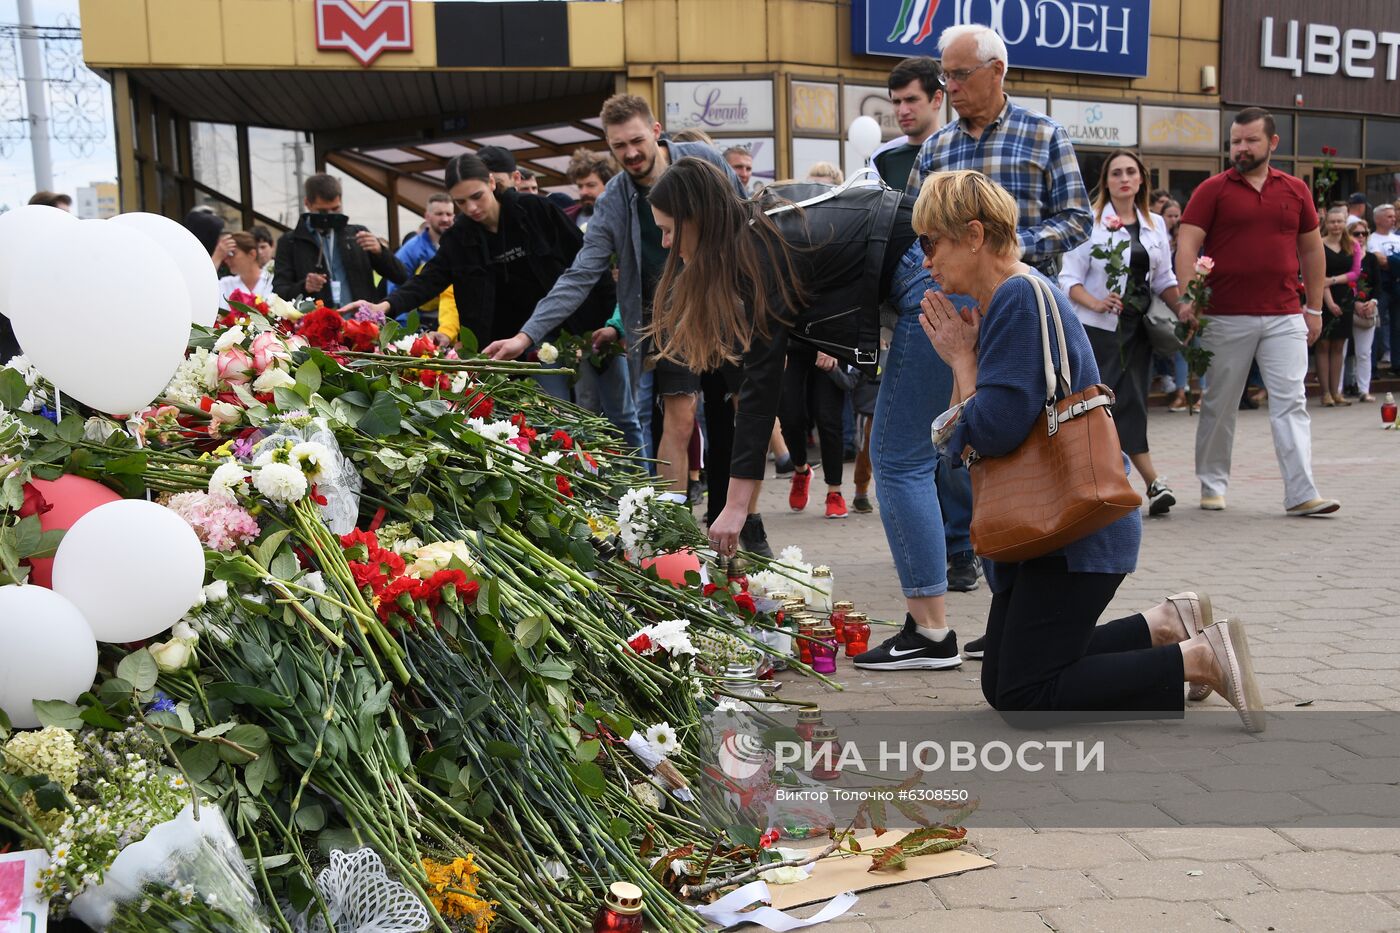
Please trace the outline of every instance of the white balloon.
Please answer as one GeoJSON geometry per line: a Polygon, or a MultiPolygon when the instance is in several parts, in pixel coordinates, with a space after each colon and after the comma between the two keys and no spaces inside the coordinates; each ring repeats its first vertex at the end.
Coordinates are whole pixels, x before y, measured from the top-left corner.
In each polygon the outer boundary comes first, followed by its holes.
{"type": "Polygon", "coordinates": [[[82,612],[99,642],[130,642],[154,636],[178,622],[200,597],[205,566],[203,549],[192,528],[180,516],[163,506],[143,500],[127,500],[105,504],[82,516],[64,535],[53,564],[53,589],[70,600],[82,612]]]}
{"type": "MultiPolygon", "coordinates": [[[[53,232],[61,232],[77,221],[68,211],[44,205],[25,205],[0,215],[0,283],[9,282],[16,268],[19,255],[24,252],[28,244],[53,232]]],[[[25,305],[11,307],[8,289],[0,287],[0,313],[12,319],[26,311],[25,305]]]]}
{"type": "Polygon", "coordinates": [[[867,115],[862,115],[853,120],[848,129],[848,142],[862,159],[868,158],[880,145],[882,138],[882,132],[879,124],[874,118],[867,115]]]}
{"type": "Polygon", "coordinates": [[[11,306],[27,309],[12,322],[23,352],[48,380],[69,396],[109,414],[130,414],[141,410],[160,394],[183,359],[190,332],[188,292],[173,260],[148,236],[131,228],[91,219],[42,235],[23,250],[7,284],[11,306]]]}
{"type": "Polygon", "coordinates": [[[15,728],[34,728],[41,725],[32,707],[32,701],[57,699],[72,702],[92,687],[97,667],[97,646],[92,632],[79,609],[60,594],[39,585],[0,586],[0,704],[15,728]]]}
{"type": "Polygon", "coordinates": [[[184,281],[190,297],[190,317],[193,324],[210,327],[215,323],[220,304],[220,292],[217,273],[209,253],[194,234],[180,223],[162,215],[144,212],[130,212],[110,218],[111,222],[140,231],[155,241],[174,261],[184,281]]]}

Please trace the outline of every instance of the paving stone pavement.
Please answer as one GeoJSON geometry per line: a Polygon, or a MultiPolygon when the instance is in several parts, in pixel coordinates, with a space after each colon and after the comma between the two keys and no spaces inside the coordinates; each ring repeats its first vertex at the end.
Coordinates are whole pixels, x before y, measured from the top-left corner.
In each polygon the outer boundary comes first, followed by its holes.
{"type": "MultiPolygon", "coordinates": [[[[1138,571],[1125,581],[1103,619],[1116,618],[1158,603],[1167,594],[1194,588],[1212,594],[1216,616],[1244,619],[1268,709],[1400,710],[1400,628],[1391,609],[1400,502],[1396,495],[1400,433],[1380,431],[1379,405],[1357,405],[1344,409],[1313,408],[1313,468],[1320,492],[1344,502],[1336,516],[1303,519],[1283,515],[1282,488],[1265,410],[1239,412],[1227,511],[1202,512],[1193,467],[1195,417],[1152,409],[1149,432],[1155,463],[1171,481],[1179,502],[1168,517],[1146,520],[1138,571]]],[[[966,930],[970,933],[1139,930],[1224,931],[1400,930],[1400,829],[1158,828],[1158,822],[1108,832],[1020,827],[971,830],[974,847],[998,863],[993,869],[866,892],[851,913],[827,926],[834,931],[966,930]]],[[[833,566],[838,594],[880,619],[902,621],[903,603],[878,514],[824,521],[817,482],[806,513],[789,512],[786,480],[767,482],[761,505],[774,549],[798,543],[809,561],[833,566]]],[[[1243,765],[1269,763],[1289,788],[1326,784],[1326,772],[1356,774],[1394,813],[1400,806],[1400,754],[1393,736],[1337,735],[1334,750],[1320,756],[1318,743],[1275,741],[1232,749],[1230,741],[1193,750],[1192,777],[1211,792],[1232,792],[1243,765]]],[[[983,707],[976,660],[948,672],[859,673],[843,661],[836,676],[846,690],[833,694],[811,680],[787,677],[783,697],[814,697],[825,708],[975,709],[983,707]]],[[[949,595],[949,619],[963,643],[983,633],[990,597],[984,584],[975,593],[949,595]]]]}

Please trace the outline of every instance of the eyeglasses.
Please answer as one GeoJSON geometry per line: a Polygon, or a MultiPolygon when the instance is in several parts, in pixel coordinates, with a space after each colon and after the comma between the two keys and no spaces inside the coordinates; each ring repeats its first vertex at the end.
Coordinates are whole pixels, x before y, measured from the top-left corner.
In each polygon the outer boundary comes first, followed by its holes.
{"type": "Polygon", "coordinates": [[[925,234],[920,234],[918,237],[918,243],[925,256],[931,259],[933,255],[936,245],[936,239],[925,234]]]}
{"type": "Polygon", "coordinates": [[[1369,231],[1363,230],[1357,229],[1359,230],[1353,230],[1351,234],[1354,238],[1364,238],[1369,236],[1369,231]]]}
{"type": "Polygon", "coordinates": [[[961,69],[946,71],[941,71],[937,77],[937,81],[940,87],[946,88],[950,78],[960,84],[965,84],[974,72],[992,65],[998,60],[994,59],[982,63],[970,69],[961,69]]]}

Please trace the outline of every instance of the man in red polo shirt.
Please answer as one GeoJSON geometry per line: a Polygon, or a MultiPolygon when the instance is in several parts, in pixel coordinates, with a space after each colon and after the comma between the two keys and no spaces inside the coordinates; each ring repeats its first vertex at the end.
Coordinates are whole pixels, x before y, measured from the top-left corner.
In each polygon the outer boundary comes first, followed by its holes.
{"type": "Polygon", "coordinates": [[[1200,508],[1216,511],[1225,509],[1238,404],[1253,360],[1257,360],[1268,394],[1269,415],[1276,452],[1285,486],[1285,509],[1289,515],[1323,515],[1339,510],[1339,501],[1320,498],[1312,477],[1310,424],[1304,382],[1308,366],[1308,347],[1320,336],[1324,259],[1318,216],[1306,183],[1270,166],[1270,156],[1279,143],[1272,114],[1260,108],[1246,108],[1237,115],[1231,127],[1230,152],[1232,167],[1201,184],[1193,193],[1178,227],[1177,277],[1184,284],[1194,279],[1197,256],[1209,256],[1215,263],[1207,281],[1211,291],[1209,307],[1199,309],[1183,298],[1178,314],[1189,323],[1204,311],[1211,319],[1201,339],[1204,348],[1214,353],[1197,431],[1195,465],[1201,485],[1200,508]],[[1306,305],[1300,309],[1297,288],[1300,266],[1306,295],[1306,305]]]}

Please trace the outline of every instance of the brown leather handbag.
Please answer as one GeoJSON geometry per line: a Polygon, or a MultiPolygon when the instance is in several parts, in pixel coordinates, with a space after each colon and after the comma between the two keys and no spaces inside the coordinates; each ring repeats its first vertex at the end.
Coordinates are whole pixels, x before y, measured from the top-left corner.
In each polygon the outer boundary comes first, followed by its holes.
{"type": "Polygon", "coordinates": [[[1124,468],[1121,447],[1111,412],[1114,394],[1102,383],[1070,395],[1073,383],[1063,322],[1053,293],[1047,283],[1035,276],[1021,274],[1034,285],[1039,313],[1047,397],[1045,409],[1022,444],[1007,456],[981,458],[969,447],[963,454],[971,474],[973,493],[972,544],[979,557],[1002,562],[1020,562],[1049,554],[1108,525],[1140,507],[1142,500],[1129,483],[1124,468]],[[1060,366],[1057,370],[1051,352],[1049,321],[1053,321],[1058,342],[1060,366]]]}

